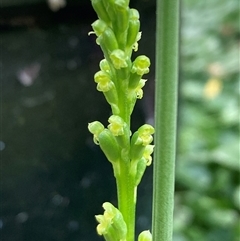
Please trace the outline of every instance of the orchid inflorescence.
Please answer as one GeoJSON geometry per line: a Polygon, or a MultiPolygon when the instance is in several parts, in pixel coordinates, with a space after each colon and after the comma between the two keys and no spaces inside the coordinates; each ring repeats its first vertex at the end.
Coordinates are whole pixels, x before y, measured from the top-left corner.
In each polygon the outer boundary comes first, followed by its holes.
{"type": "MultiPolygon", "coordinates": [[[[118,194],[118,209],[108,202],[102,204],[105,211],[103,215],[97,215],[96,218],[99,223],[97,227],[97,231],[99,235],[103,235],[106,241],[134,241],[136,194],[137,187],[140,182],[146,168],[151,164],[154,145],[150,144],[153,140],[154,129],[151,125],[145,124],[132,134],[130,127],[130,118],[137,99],[143,98],[143,87],[147,81],[141,77],[149,72],[150,60],[144,55],[137,56],[135,60],[131,61],[132,51],[138,51],[138,42],[141,37],[139,16],[139,12],[135,9],[129,7],[129,0],[91,0],[93,7],[97,14],[99,19],[92,24],[93,31],[89,33],[97,35],[96,42],[102,49],[104,56],[99,65],[100,69],[94,76],[94,80],[97,84],[97,90],[103,93],[107,102],[111,105],[112,115],[108,118],[109,125],[106,127],[98,121],[91,122],[88,126],[89,131],[93,134],[93,139],[95,144],[99,145],[107,158],[112,164],[117,184],[118,194]]],[[[138,238],[139,241],[148,241],[152,240],[150,231],[143,231],[138,238]]]]}

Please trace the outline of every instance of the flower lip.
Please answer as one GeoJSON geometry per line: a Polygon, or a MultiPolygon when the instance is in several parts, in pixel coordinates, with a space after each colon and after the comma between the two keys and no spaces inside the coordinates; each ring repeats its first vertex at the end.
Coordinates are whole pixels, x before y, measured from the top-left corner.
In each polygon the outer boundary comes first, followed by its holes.
{"type": "Polygon", "coordinates": [[[151,154],[152,154],[154,149],[154,145],[147,145],[145,148],[143,155],[143,156],[146,160],[147,161],[146,165],[149,166],[150,166],[152,162],[152,158],[151,154]]]}

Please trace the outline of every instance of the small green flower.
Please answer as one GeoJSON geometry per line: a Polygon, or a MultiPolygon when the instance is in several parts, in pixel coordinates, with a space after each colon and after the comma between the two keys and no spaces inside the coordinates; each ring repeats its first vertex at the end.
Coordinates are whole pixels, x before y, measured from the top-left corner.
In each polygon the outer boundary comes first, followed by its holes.
{"type": "Polygon", "coordinates": [[[146,146],[150,144],[153,140],[152,133],[153,135],[155,131],[154,129],[151,125],[147,124],[145,124],[139,128],[138,131],[138,137],[135,143],[136,145],[140,144],[144,146],[146,146]]]}
{"type": "Polygon", "coordinates": [[[106,59],[102,59],[100,62],[99,66],[102,71],[109,74],[110,72],[110,67],[108,61],[106,59]]]}
{"type": "Polygon", "coordinates": [[[99,20],[94,21],[91,25],[94,31],[95,32],[91,32],[88,34],[94,33],[97,35],[95,36],[100,36],[105,30],[107,28],[107,24],[102,20],[98,19],[99,20]]]}
{"type": "Polygon", "coordinates": [[[132,161],[137,161],[142,158],[144,158],[146,161],[146,165],[150,165],[152,160],[151,153],[152,155],[153,151],[154,145],[148,145],[152,142],[153,138],[151,134],[153,134],[153,132],[154,131],[150,130],[149,125],[145,125],[139,128],[140,130],[139,132],[139,130],[134,133],[131,139],[130,158],[131,156],[132,161]]]}
{"type": "Polygon", "coordinates": [[[128,66],[127,61],[127,57],[124,52],[125,51],[119,50],[121,49],[117,49],[115,50],[110,54],[110,58],[113,64],[116,69],[126,68],[128,66]]]}
{"type": "Polygon", "coordinates": [[[93,121],[95,122],[92,122],[88,124],[88,128],[91,134],[92,133],[94,135],[93,138],[94,143],[98,145],[99,143],[98,139],[98,135],[104,130],[104,127],[102,123],[98,121],[93,121]]]}
{"type": "Polygon", "coordinates": [[[152,241],[152,235],[149,230],[145,231],[144,231],[139,234],[138,241],[152,241]]]}
{"type": "Polygon", "coordinates": [[[95,215],[96,219],[99,223],[97,227],[97,231],[99,235],[103,235],[106,240],[109,241],[123,241],[126,239],[127,229],[126,223],[125,223],[122,215],[121,212],[110,203],[106,201],[103,205],[104,210],[105,210],[103,215],[95,215]]]}
{"type": "Polygon", "coordinates": [[[110,124],[108,125],[108,129],[111,131],[114,136],[120,136],[124,134],[124,131],[125,123],[122,118],[116,115],[112,115],[108,120],[108,121],[110,124]]]}
{"type": "Polygon", "coordinates": [[[102,71],[98,71],[94,76],[94,79],[97,84],[97,90],[102,92],[106,92],[110,90],[114,87],[114,83],[111,80],[109,74],[106,74],[108,73],[102,71]]]}
{"type": "Polygon", "coordinates": [[[140,55],[142,56],[139,56],[135,59],[133,63],[131,72],[134,73],[138,73],[136,74],[143,76],[141,75],[149,73],[150,59],[144,55],[140,55]]]}

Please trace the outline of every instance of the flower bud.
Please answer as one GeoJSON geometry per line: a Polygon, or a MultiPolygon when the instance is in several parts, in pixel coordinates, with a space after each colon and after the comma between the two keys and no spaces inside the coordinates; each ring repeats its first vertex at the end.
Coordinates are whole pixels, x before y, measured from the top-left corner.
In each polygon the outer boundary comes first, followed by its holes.
{"type": "Polygon", "coordinates": [[[115,137],[113,135],[108,129],[104,129],[98,136],[98,141],[101,148],[104,153],[109,161],[113,163],[119,160],[120,156],[120,152],[118,144],[115,137]]]}
{"type": "Polygon", "coordinates": [[[128,86],[130,90],[135,90],[137,87],[140,81],[142,76],[141,76],[136,73],[132,73],[131,71],[129,79],[129,84],[128,86]]]}
{"type": "Polygon", "coordinates": [[[113,22],[113,26],[115,34],[116,34],[119,45],[119,47],[123,50],[124,50],[126,46],[127,36],[127,32],[129,24],[129,8],[127,4],[126,6],[126,1],[122,0],[117,0],[114,2],[115,12],[115,18],[113,22]]]}
{"type": "Polygon", "coordinates": [[[141,76],[144,74],[147,74],[149,72],[150,60],[149,58],[144,55],[140,55],[142,56],[139,56],[135,59],[133,63],[131,72],[134,73],[136,73],[141,76]]]}
{"type": "Polygon", "coordinates": [[[115,115],[119,114],[120,112],[118,105],[118,97],[117,92],[114,84],[114,87],[109,91],[103,93],[107,101],[110,105],[112,110],[112,113],[115,115]]]}
{"type": "Polygon", "coordinates": [[[99,143],[98,139],[98,135],[104,130],[104,128],[103,124],[98,121],[93,121],[95,122],[92,122],[88,124],[88,128],[91,134],[92,133],[94,135],[93,138],[94,143],[98,145],[99,143]]]}
{"type": "Polygon", "coordinates": [[[146,162],[143,157],[142,159],[140,159],[137,163],[135,178],[135,186],[138,186],[141,181],[143,175],[146,169],[146,162]]]}
{"type": "Polygon", "coordinates": [[[129,10],[128,5],[126,6],[124,2],[126,2],[123,0],[116,0],[115,2],[116,20],[116,32],[123,32],[127,30],[129,22],[129,10]]]}
{"type": "Polygon", "coordinates": [[[136,145],[136,143],[139,137],[139,133],[138,131],[134,133],[131,139],[130,153],[130,157],[132,161],[138,160],[142,158],[143,156],[143,152],[144,154],[145,146],[141,144],[143,143],[138,142],[136,145]]]}
{"type": "Polygon", "coordinates": [[[96,36],[100,36],[105,30],[107,28],[107,24],[103,21],[99,19],[95,21],[91,24],[91,25],[96,35],[96,36]]]}
{"type": "Polygon", "coordinates": [[[113,20],[114,21],[116,15],[115,12],[114,1],[116,0],[102,0],[103,2],[103,4],[106,10],[111,21],[111,25],[113,20]]]}
{"type": "Polygon", "coordinates": [[[107,48],[109,53],[117,49],[118,49],[118,43],[115,35],[113,31],[109,26],[108,28],[106,28],[102,35],[102,39],[101,41],[99,40],[100,45],[103,44],[104,44],[106,48],[107,48]]]}
{"type": "Polygon", "coordinates": [[[149,230],[145,231],[144,231],[140,233],[138,237],[138,241],[152,241],[152,235],[149,230]]]}
{"type": "Polygon", "coordinates": [[[114,4],[115,4],[120,7],[123,8],[125,8],[126,9],[129,5],[130,0],[114,0],[114,4]]]}
{"type": "Polygon", "coordinates": [[[110,72],[110,67],[108,61],[106,59],[102,59],[100,62],[99,66],[102,71],[109,74],[110,72]]]}
{"type": "Polygon", "coordinates": [[[110,19],[107,12],[102,0],[91,0],[92,4],[93,7],[98,16],[98,18],[99,18],[107,23],[110,23],[110,19]]]}
{"type": "Polygon", "coordinates": [[[132,46],[136,43],[140,27],[139,14],[139,12],[135,9],[130,9],[129,12],[130,17],[129,18],[129,24],[127,38],[127,46],[132,48],[132,46]]]}

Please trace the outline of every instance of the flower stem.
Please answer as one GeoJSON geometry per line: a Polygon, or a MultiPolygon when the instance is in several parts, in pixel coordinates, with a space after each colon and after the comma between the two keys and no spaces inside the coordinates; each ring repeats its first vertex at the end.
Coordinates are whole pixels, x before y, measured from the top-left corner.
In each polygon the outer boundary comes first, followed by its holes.
{"type": "Polygon", "coordinates": [[[122,174],[116,176],[117,187],[118,197],[118,207],[123,216],[124,220],[127,225],[127,241],[134,241],[135,229],[135,218],[136,202],[136,198],[134,180],[132,176],[131,176],[129,172],[130,169],[129,164],[129,160],[127,163],[126,160],[122,160],[120,164],[120,173],[122,174]]]}
{"type": "Polygon", "coordinates": [[[153,193],[153,225],[152,227],[153,241],[172,241],[173,218],[174,196],[175,163],[176,143],[176,127],[177,105],[177,95],[178,63],[178,48],[179,26],[179,1],[173,0],[157,0],[157,28],[156,51],[156,76],[155,99],[155,141],[154,170],[153,193]]]}

